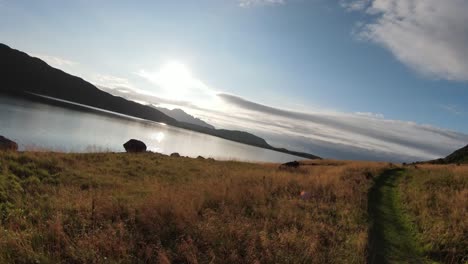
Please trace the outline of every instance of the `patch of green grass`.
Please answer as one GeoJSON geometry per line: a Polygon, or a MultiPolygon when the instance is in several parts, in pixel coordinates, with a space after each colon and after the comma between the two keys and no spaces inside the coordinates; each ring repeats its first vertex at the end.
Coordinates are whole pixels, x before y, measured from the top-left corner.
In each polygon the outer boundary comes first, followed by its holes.
{"type": "Polygon", "coordinates": [[[426,256],[432,260],[444,263],[467,263],[468,261],[468,187],[468,166],[444,165],[425,165],[418,168],[409,169],[405,174],[399,187],[404,207],[413,221],[426,256]]]}
{"type": "Polygon", "coordinates": [[[400,169],[388,170],[377,178],[373,187],[370,191],[368,200],[369,204],[369,214],[371,221],[371,227],[369,241],[369,252],[368,263],[423,263],[427,262],[423,257],[423,250],[416,237],[413,226],[403,208],[398,186],[404,171],[400,169]]]}

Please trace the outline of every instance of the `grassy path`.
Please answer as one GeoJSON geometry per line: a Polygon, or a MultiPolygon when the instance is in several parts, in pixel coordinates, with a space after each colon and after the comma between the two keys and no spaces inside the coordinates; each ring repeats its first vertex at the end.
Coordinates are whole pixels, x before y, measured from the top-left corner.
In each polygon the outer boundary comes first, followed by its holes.
{"type": "Polygon", "coordinates": [[[404,172],[404,169],[392,169],[386,171],[378,177],[373,187],[369,193],[368,207],[370,217],[372,219],[369,237],[369,250],[368,263],[427,263],[422,256],[422,251],[418,246],[411,230],[411,226],[403,211],[398,192],[398,181],[404,172]]]}

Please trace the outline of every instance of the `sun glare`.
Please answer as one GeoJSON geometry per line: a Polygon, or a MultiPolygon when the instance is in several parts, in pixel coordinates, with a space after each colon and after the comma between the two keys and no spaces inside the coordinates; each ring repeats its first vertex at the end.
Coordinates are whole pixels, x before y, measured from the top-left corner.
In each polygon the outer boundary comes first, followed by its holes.
{"type": "Polygon", "coordinates": [[[188,67],[181,63],[176,61],[173,61],[168,63],[162,67],[158,74],[158,80],[161,86],[168,88],[177,90],[189,88],[188,87],[193,84],[194,79],[191,72],[188,67]]]}
{"type": "Polygon", "coordinates": [[[216,103],[216,91],[212,89],[194,75],[191,70],[186,64],[174,60],[163,64],[157,71],[150,71],[140,70],[137,74],[155,85],[159,97],[171,100],[191,102],[190,103],[200,106],[211,107],[216,103]]]}

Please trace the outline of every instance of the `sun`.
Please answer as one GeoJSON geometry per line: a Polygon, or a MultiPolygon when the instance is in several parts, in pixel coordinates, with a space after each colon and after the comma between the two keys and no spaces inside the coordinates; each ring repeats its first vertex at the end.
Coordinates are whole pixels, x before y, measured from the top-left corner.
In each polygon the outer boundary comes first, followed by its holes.
{"type": "Polygon", "coordinates": [[[202,81],[196,77],[196,76],[186,64],[176,60],[172,60],[161,65],[157,70],[152,71],[141,70],[136,74],[155,85],[153,89],[157,92],[157,97],[179,102],[188,102],[199,105],[211,105],[213,100],[216,96],[216,92],[202,81]]]}
{"type": "Polygon", "coordinates": [[[171,90],[180,92],[189,88],[194,82],[194,78],[189,68],[184,64],[177,61],[172,61],[165,64],[160,70],[157,75],[158,83],[163,87],[171,90]]]}

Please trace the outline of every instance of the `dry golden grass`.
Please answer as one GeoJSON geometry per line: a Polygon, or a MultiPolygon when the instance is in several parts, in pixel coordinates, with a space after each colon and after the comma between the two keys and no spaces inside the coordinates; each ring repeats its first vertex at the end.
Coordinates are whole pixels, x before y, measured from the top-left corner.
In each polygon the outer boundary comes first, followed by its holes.
{"type": "Polygon", "coordinates": [[[375,177],[388,165],[383,163],[315,161],[296,170],[279,170],[277,164],[256,164],[169,157],[157,154],[70,154],[29,152],[25,153],[0,153],[0,263],[179,263],[364,263],[366,258],[368,225],[367,212],[367,193],[375,177]],[[310,195],[304,201],[299,194],[306,190],[310,195]]]}
{"type": "Polygon", "coordinates": [[[406,208],[415,222],[416,231],[420,234],[420,239],[423,244],[424,249],[430,258],[445,263],[464,263],[468,262],[468,165],[418,165],[418,167],[410,169],[407,173],[400,187],[405,203],[406,208]]]}

